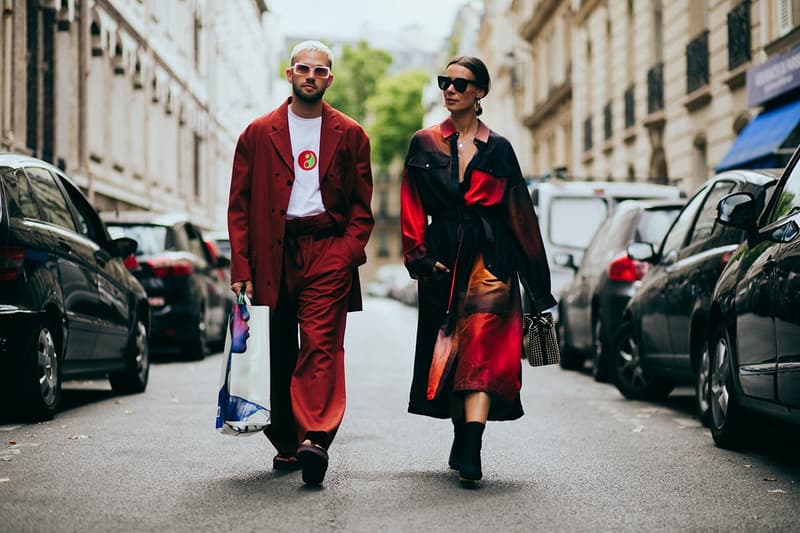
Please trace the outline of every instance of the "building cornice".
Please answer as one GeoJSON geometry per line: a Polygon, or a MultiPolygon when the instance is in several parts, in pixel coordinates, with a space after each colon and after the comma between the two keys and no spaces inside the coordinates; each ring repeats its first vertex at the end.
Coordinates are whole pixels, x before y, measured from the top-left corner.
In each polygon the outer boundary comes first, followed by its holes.
{"type": "Polygon", "coordinates": [[[550,20],[558,7],[563,0],[545,0],[538,6],[532,17],[521,27],[520,32],[521,37],[532,43],[536,37],[542,30],[545,26],[548,20],[550,20]]]}
{"type": "Polygon", "coordinates": [[[554,114],[561,105],[571,99],[572,93],[572,86],[571,79],[568,79],[553,90],[547,99],[537,105],[532,113],[523,119],[523,124],[530,129],[535,129],[545,120],[554,114]]]}

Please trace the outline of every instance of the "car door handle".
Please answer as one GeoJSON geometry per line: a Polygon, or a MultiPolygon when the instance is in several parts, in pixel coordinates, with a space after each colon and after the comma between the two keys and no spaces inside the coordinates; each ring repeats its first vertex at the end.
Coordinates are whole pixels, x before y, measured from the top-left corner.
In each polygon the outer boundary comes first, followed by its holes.
{"type": "Polygon", "coordinates": [[[58,242],[59,247],[63,250],[67,252],[71,252],[72,248],[70,244],[64,241],[60,240],[58,242]]]}

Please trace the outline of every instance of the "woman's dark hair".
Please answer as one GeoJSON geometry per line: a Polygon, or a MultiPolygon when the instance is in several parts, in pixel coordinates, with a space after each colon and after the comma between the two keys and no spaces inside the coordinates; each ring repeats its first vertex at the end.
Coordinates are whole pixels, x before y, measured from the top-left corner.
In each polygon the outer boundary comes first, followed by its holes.
{"type": "Polygon", "coordinates": [[[490,87],[490,76],[487,68],[481,59],[473,56],[456,56],[448,62],[447,67],[454,64],[462,66],[470,70],[473,74],[475,78],[474,82],[476,86],[484,90],[485,94],[488,95],[490,87]]]}

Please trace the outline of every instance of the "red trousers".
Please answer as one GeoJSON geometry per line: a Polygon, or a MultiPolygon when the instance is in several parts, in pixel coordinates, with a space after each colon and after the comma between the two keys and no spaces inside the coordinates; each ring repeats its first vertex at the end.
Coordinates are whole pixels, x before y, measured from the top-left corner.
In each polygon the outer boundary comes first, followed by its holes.
{"type": "Polygon", "coordinates": [[[344,338],[349,294],[353,280],[351,267],[342,256],[338,247],[341,238],[333,232],[330,216],[322,215],[287,221],[281,285],[277,303],[270,313],[271,389],[271,424],[264,432],[281,455],[294,455],[299,443],[307,439],[326,448],[330,445],[342,421],[345,408],[344,338]]]}

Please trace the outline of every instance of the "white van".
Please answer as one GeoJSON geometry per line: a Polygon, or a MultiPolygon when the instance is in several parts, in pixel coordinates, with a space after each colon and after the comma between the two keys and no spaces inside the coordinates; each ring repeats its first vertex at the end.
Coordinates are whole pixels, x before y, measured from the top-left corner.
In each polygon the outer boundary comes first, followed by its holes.
{"type": "Polygon", "coordinates": [[[534,182],[529,188],[538,219],[551,271],[552,293],[558,299],[561,291],[571,280],[574,273],[573,269],[555,264],[554,259],[557,254],[572,254],[575,264],[579,264],[585,250],[599,227],[616,205],[622,201],[636,199],[674,199],[683,197],[678,187],[637,182],[569,181],[553,180],[552,181],[534,182]]]}

